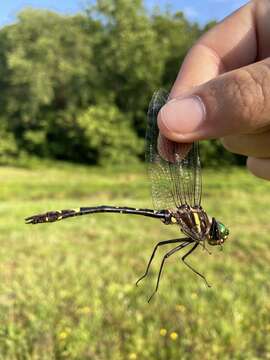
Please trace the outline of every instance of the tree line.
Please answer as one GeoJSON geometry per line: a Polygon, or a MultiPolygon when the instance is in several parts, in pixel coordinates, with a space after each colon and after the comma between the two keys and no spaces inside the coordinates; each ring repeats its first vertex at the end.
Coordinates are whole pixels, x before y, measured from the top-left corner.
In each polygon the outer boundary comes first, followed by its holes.
{"type": "MultiPolygon", "coordinates": [[[[147,107],[154,90],[160,87],[170,89],[185,55],[192,44],[214,23],[209,23],[203,29],[196,23],[189,22],[182,12],[162,11],[154,8],[151,12],[146,10],[141,0],[98,0],[84,12],[71,16],[65,16],[54,12],[29,8],[20,12],[17,16],[16,23],[0,28],[0,83],[1,91],[0,104],[1,108],[0,135],[0,160],[2,164],[26,155],[99,165],[114,163],[135,162],[144,158],[144,139],[147,107]]],[[[241,163],[242,159],[226,152],[217,141],[203,142],[201,151],[204,164],[213,165],[222,163],[237,164],[241,163]]]]}

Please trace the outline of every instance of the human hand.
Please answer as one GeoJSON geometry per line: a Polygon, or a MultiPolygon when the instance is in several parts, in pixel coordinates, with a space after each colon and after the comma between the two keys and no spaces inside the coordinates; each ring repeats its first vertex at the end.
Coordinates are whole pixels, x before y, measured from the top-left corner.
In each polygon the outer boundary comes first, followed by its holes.
{"type": "Polygon", "coordinates": [[[173,99],[163,106],[158,116],[158,123],[160,131],[166,138],[178,142],[192,142],[196,140],[215,138],[222,138],[223,145],[232,152],[248,156],[247,165],[251,172],[257,176],[270,180],[270,20],[270,0],[253,0],[222,21],[201,37],[188,53],[179,72],[170,94],[173,99]]]}

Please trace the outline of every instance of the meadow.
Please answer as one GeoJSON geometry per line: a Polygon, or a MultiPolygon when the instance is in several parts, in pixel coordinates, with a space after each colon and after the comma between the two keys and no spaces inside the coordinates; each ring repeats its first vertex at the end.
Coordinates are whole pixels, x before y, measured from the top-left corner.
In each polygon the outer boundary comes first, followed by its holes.
{"type": "Polygon", "coordinates": [[[147,300],[154,288],[162,254],[171,247],[161,249],[153,264],[149,276],[136,287],[135,282],[143,273],[154,245],[159,241],[179,237],[179,229],[175,226],[166,226],[157,220],[133,216],[110,214],[99,214],[70,219],[53,224],[25,225],[24,218],[42,211],[103,204],[142,207],[152,207],[150,192],[145,169],[139,167],[128,169],[105,169],[49,162],[30,168],[0,167],[1,190],[0,195],[0,360],[28,359],[159,360],[191,360],[228,359],[241,360],[270,359],[270,221],[270,184],[255,178],[244,169],[230,168],[204,171],[204,183],[203,206],[209,214],[214,216],[229,227],[230,235],[221,252],[219,247],[211,247],[211,256],[201,248],[189,259],[193,266],[204,274],[212,286],[211,290],[181,262],[179,254],[170,258],[164,269],[159,291],[149,305],[147,300]]]}

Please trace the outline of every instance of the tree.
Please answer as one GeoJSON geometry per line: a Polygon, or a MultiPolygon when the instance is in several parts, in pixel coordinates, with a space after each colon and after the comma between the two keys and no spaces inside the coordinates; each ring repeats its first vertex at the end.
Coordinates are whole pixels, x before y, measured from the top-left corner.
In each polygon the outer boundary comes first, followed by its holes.
{"type": "Polygon", "coordinates": [[[159,40],[155,31],[144,8],[141,0],[98,0],[95,6],[89,8],[89,19],[97,18],[102,22],[103,30],[97,50],[100,74],[103,84],[103,89],[114,102],[119,109],[126,114],[130,114],[133,124],[133,128],[140,136],[144,136],[145,128],[145,114],[150,97],[156,87],[161,86],[161,77],[163,69],[163,55],[160,49],[159,40]]]}
{"type": "Polygon", "coordinates": [[[187,20],[182,12],[178,12],[174,14],[169,12],[163,13],[157,11],[152,15],[153,27],[156,33],[160,50],[163,54],[164,62],[163,66],[162,81],[163,86],[167,89],[171,88],[186,54],[193,44],[198,38],[201,33],[200,29],[196,23],[192,24],[187,20]]]}
{"type": "Polygon", "coordinates": [[[6,64],[6,72],[10,75],[5,88],[6,110],[9,120],[9,126],[15,134],[18,141],[24,148],[37,152],[42,156],[46,153],[45,141],[53,126],[54,118],[61,116],[62,121],[70,121],[79,109],[87,106],[93,101],[91,90],[97,86],[98,76],[91,60],[94,56],[91,46],[91,41],[85,28],[89,25],[89,19],[83,16],[65,17],[48,11],[27,9],[20,13],[16,24],[6,27],[3,32],[8,43],[8,47],[5,54],[6,64]],[[91,72],[92,78],[88,77],[91,72]]]}
{"type": "MultiPolygon", "coordinates": [[[[207,24],[205,29],[200,29],[198,25],[190,23],[181,12],[175,14],[168,12],[163,13],[156,11],[151,14],[147,13],[141,0],[97,0],[85,13],[72,16],[64,16],[50,11],[27,9],[18,14],[17,22],[0,30],[0,74],[2,123],[0,131],[7,140],[0,153],[9,155],[26,152],[40,156],[94,164],[103,164],[107,162],[121,162],[142,156],[143,152],[142,140],[145,134],[147,106],[154,90],[159,87],[170,89],[183,59],[187,51],[204,30],[210,28],[214,23],[207,24]]],[[[205,143],[203,147],[203,156],[211,160],[220,158],[221,145],[205,143]]]]}

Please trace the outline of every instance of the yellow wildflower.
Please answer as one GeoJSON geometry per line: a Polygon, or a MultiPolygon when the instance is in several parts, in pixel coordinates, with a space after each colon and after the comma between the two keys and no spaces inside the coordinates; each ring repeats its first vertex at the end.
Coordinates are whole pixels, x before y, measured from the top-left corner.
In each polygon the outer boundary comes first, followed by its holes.
{"type": "Polygon", "coordinates": [[[175,341],[178,337],[178,334],[176,332],[172,332],[170,335],[170,338],[175,341]]]}
{"type": "Polygon", "coordinates": [[[129,358],[131,360],[136,360],[137,358],[137,357],[136,353],[130,353],[129,358]]]}
{"type": "Polygon", "coordinates": [[[160,329],[160,335],[162,336],[166,336],[167,332],[168,331],[164,328],[160,329]]]}
{"type": "Polygon", "coordinates": [[[59,333],[59,339],[62,340],[66,339],[68,335],[69,334],[65,331],[63,331],[59,333]]]}
{"type": "Polygon", "coordinates": [[[213,353],[215,353],[215,354],[219,353],[221,348],[220,347],[219,345],[215,344],[213,344],[212,349],[213,353]]]}
{"type": "Polygon", "coordinates": [[[177,304],[175,307],[176,311],[179,312],[185,312],[186,310],[185,306],[180,304],[177,304]]]}
{"type": "Polygon", "coordinates": [[[62,340],[66,339],[69,335],[71,331],[71,330],[70,328],[66,328],[60,332],[58,336],[60,340],[62,340]]]}
{"type": "Polygon", "coordinates": [[[89,306],[86,306],[79,308],[77,312],[80,314],[89,314],[91,312],[91,308],[89,306]]]}

